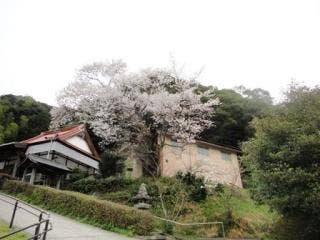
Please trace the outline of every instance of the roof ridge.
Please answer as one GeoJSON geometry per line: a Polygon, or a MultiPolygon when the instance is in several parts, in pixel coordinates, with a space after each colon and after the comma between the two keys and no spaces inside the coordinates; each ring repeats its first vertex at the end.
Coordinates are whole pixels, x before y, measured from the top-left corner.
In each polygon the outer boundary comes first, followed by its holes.
{"type": "Polygon", "coordinates": [[[41,134],[47,134],[51,133],[60,132],[69,131],[81,126],[85,125],[83,123],[81,124],[73,125],[57,129],[44,131],[45,132],[41,132],[41,134]]]}
{"type": "Polygon", "coordinates": [[[26,143],[36,139],[39,138],[46,138],[46,135],[51,135],[55,134],[54,138],[55,137],[60,137],[65,138],[74,133],[76,133],[81,130],[83,129],[84,124],[82,123],[83,124],[79,124],[62,128],[54,130],[50,130],[42,132],[40,134],[28,139],[21,141],[22,143],[26,143]]]}

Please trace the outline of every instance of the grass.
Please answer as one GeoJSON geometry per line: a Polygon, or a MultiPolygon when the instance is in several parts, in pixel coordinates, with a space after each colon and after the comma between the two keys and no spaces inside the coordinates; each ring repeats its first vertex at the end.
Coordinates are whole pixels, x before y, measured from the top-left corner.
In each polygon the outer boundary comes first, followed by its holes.
{"type": "MultiPolygon", "coordinates": [[[[2,221],[0,221],[0,236],[2,236],[13,231],[13,229],[10,229],[6,223],[2,221]]],[[[18,233],[10,237],[6,238],[8,240],[24,240],[28,238],[28,235],[26,233],[22,232],[18,233]]]]}
{"type": "Polygon", "coordinates": [[[224,223],[228,237],[235,238],[241,237],[252,238],[269,239],[271,238],[268,233],[272,230],[274,222],[278,221],[280,217],[279,214],[271,210],[269,206],[265,205],[260,205],[254,202],[250,197],[248,192],[243,189],[234,189],[225,187],[223,192],[219,192],[210,196],[203,202],[200,205],[203,215],[210,221],[222,221],[224,223]]]}

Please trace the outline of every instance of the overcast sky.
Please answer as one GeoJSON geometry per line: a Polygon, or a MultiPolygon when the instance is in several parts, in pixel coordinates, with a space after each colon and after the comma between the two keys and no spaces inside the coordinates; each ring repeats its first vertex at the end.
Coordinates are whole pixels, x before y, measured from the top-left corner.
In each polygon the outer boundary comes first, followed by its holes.
{"type": "Polygon", "coordinates": [[[0,0],[0,94],[12,94],[32,95],[35,99],[54,105],[56,93],[74,79],[75,70],[84,64],[107,59],[122,58],[132,70],[153,66],[168,66],[170,53],[175,57],[178,63],[185,64],[186,72],[193,72],[204,66],[204,71],[200,79],[202,83],[217,86],[221,88],[230,88],[241,84],[251,88],[259,87],[268,90],[277,99],[292,79],[312,86],[320,83],[320,2],[315,0],[215,0],[202,1],[172,0],[166,1],[140,0],[116,1],[46,0],[30,1],[0,0]]]}

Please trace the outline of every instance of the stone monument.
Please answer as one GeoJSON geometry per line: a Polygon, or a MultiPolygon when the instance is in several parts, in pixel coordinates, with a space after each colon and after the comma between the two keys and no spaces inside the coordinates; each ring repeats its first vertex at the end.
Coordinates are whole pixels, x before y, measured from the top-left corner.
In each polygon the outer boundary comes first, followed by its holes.
{"type": "Polygon", "coordinates": [[[146,187],[146,184],[142,183],[139,188],[137,195],[133,197],[133,201],[134,200],[138,203],[134,205],[135,208],[140,209],[148,209],[150,208],[150,204],[148,204],[148,200],[149,201],[152,199],[148,194],[146,187]]]}

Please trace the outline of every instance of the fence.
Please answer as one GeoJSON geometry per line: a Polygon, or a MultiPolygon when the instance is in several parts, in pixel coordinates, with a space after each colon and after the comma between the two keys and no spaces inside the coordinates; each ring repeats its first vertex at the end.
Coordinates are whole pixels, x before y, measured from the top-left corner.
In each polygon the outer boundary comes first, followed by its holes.
{"type": "Polygon", "coordinates": [[[28,213],[30,217],[28,219],[29,223],[31,221],[31,216],[36,217],[36,222],[31,223],[27,226],[13,231],[7,234],[0,236],[0,239],[4,239],[8,237],[13,236],[18,233],[28,230],[30,233],[32,228],[34,228],[33,235],[27,239],[38,240],[40,239],[45,240],[47,236],[47,232],[51,230],[52,226],[50,222],[50,215],[46,212],[27,203],[10,196],[0,192],[0,201],[4,202],[12,206],[13,206],[12,213],[10,217],[9,224],[9,228],[13,228],[17,212],[20,209],[28,213]]]}
{"type": "Polygon", "coordinates": [[[155,216],[155,218],[167,224],[171,224],[175,226],[186,227],[188,228],[201,227],[216,225],[218,225],[220,228],[221,233],[221,237],[215,237],[199,236],[195,237],[194,235],[189,237],[185,235],[178,235],[174,237],[177,239],[185,239],[183,240],[190,239],[208,239],[206,240],[215,239],[226,239],[224,226],[223,222],[211,222],[193,223],[182,223],[171,220],[166,219],[158,217],[155,216]]]}

